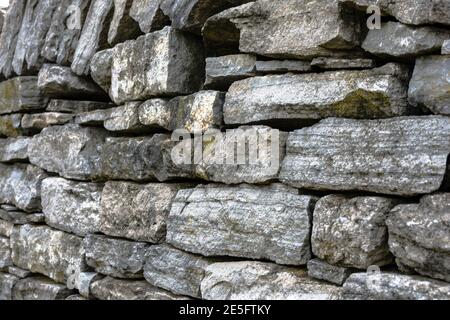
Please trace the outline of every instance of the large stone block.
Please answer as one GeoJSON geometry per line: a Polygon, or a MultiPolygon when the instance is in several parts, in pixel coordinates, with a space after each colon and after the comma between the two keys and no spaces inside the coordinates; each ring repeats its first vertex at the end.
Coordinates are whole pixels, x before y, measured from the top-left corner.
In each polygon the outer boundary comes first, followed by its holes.
{"type": "Polygon", "coordinates": [[[37,84],[38,82],[38,78],[34,76],[23,76],[21,77],[16,77],[12,79],[0,82],[0,114],[4,114],[16,112],[26,112],[45,109],[47,100],[40,91],[37,84]]]}
{"type": "Polygon", "coordinates": [[[33,277],[26,278],[18,281],[13,290],[13,299],[16,300],[64,300],[74,292],[69,289],[64,285],[56,283],[53,281],[47,278],[39,276],[35,276],[33,277]]]}

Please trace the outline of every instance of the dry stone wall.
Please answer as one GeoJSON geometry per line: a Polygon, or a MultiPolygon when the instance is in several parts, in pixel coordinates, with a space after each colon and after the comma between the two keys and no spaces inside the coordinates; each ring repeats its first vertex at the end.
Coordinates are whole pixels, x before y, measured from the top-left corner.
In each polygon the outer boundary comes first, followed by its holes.
{"type": "Polygon", "coordinates": [[[12,0],[7,11],[1,11],[0,66],[0,300],[47,299],[157,299],[450,299],[450,1],[316,0],[12,0]],[[380,8],[380,26],[368,24],[366,9],[373,4],[380,8]]]}

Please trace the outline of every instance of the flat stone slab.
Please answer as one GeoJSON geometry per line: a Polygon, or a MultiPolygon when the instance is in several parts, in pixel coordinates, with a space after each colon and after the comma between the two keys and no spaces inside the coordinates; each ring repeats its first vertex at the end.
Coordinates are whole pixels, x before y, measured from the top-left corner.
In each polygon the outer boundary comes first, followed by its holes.
{"type": "Polygon", "coordinates": [[[27,149],[31,138],[25,137],[19,137],[21,138],[16,138],[0,139],[0,162],[19,162],[24,161],[28,159],[28,154],[27,149]]]}
{"type": "Polygon", "coordinates": [[[38,87],[38,77],[32,76],[25,76],[21,77],[17,77],[0,82],[0,114],[4,114],[16,112],[26,112],[45,109],[47,101],[47,99],[43,96],[38,87]]]}
{"type": "Polygon", "coordinates": [[[308,273],[309,277],[325,281],[341,286],[352,273],[352,269],[345,267],[341,267],[329,264],[322,260],[315,258],[316,259],[309,260],[307,265],[308,273]]]}
{"type": "Polygon", "coordinates": [[[32,277],[19,280],[14,287],[13,292],[13,296],[14,300],[64,300],[74,292],[69,289],[64,285],[56,283],[53,281],[47,278],[39,276],[34,276],[36,277],[32,277]]]}

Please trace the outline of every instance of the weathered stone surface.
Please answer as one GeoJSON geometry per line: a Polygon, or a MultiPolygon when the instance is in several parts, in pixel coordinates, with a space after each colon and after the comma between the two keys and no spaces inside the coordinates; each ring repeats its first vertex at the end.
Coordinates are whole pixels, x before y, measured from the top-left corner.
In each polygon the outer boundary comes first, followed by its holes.
{"type": "Polygon", "coordinates": [[[81,295],[75,294],[73,295],[68,296],[65,300],[90,300],[86,298],[81,295]]]}
{"type": "Polygon", "coordinates": [[[12,300],[13,298],[13,289],[19,278],[13,275],[6,273],[4,273],[0,272],[0,300],[12,300]]]}
{"type": "Polygon", "coordinates": [[[179,97],[170,100],[156,99],[152,99],[145,102],[139,107],[139,117],[140,123],[147,126],[166,129],[172,131],[178,129],[184,129],[190,132],[199,131],[203,132],[209,129],[220,128],[223,122],[222,109],[224,101],[224,94],[217,91],[201,91],[191,95],[179,97]]]}
{"type": "Polygon", "coordinates": [[[22,279],[28,277],[33,274],[30,271],[19,268],[14,266],[11,266],[7,268],[9,273],[22,279]]]}
{"type": "Polygon", "coordinates": [[[232,262],[216,263],[209,266],[205,277],[201,284],[202,298],[209,300],[322,300],[335,300],[339,299],[341,293],[341,289],[333,285],[323,283],[309,278],[304,270],[284,267],[275,264],[252,261],[245,261],[241,262],[232,262]]]}
{"type": "Polygon", "coordinates": [[[181,249],[207,256],[229,256],[271,260],[281,264],[304,265],[310,258],[310,221],[312,209],[316,200],[314,197],[299,195],[297,190],[278,184],[260,187],[248,185],[233,186],[215,185],[207,185],[180,191],[174,200],[170,214],[167,221],[167,242],[181,249]]]}
{"type": "Polygon", "coordinates": [[[106,49],[96,53],[93,57],[91,61],[90,68],[90,73],[93,79],[105,92],[109,93],[110,87],[111,87],[112,57],[113,49],[106,49]]]}
{"type": "Polygon", "coordinates": [[[13,263],[11,258],[10,239],[5,237],[0,236],[0,269],[7,268],[7,267],[12,265],[13,263]]]}
{"type": "Polygon", "coordinates": [[[45,275],[59,283],[66,283],[73,270],[77,271],[81,271],[85,270],[83,239],[73,235],[44,226],[39,226],[24,225],[15,228],[11,236],[12,259],[15,265],[21,268],[45,275]]]}
{"type": "Polygon", "coordinates": [[[448,76],[450,72],[450,56],[429,56],[427,57],[422,57],[417,59],[413,75],[409,86],[408,99],[411,105],[415,105],[424,106],[436,114],[450,115],[450,84],[448,76]]]}
{"type": "Polygon", "coordinates": [[[0,114],[13,113],[13,112],[30,111],[45,109],[47,100],[41,93],[37,85],[38,78],[34,76],[25,76],[21,77],[16,77],[12,79],[0,82],[0,114]]]}
{"type": "Polygon", "coordinates": [[[29,146],[28,150],[30,162],[50,172],[58,173],[65,178],[83,180],[89,179],[99,175],[100,171],[101,145],[103,145],[107,135],[107,131],[97,128],[91,128],[81,127],[77,125],[70,124],[63,126],[55,126],[46,128],[39,134],[34,136],[29,146]]]}
{"type": "Polygon", "coordinates": [[[113,0],[92,0],[79,39],[77,47],[74,54],[71,66],[72,71],[78,75],[87,75],[89,72],[91,60],[95,53],[107,47],[107,37],[113,13],[113,0]]]}
{"type": "Polygon", "coordinates": [[[450,55],[450,39],[446,40],[445,40],[442,47],[441,52],[442,55],[450,55]]]}
{"type": "Polygon", "coordinates": [[[187,94],[197,91],[203,82],[204,63],[202,45],[196,37],[182,33],[170,27],[165,27],[163,30],[144,35],[133,41],[131,40],[113,47],[112,74],[110,96],[117,105],[127,101],[143,100],[162,95],[168,96],[187,94]]]}
{"type": "Polygon", "coordinates": [[[354,59],[334,58],[322,57],[312,59],[311,66],[326,70],[339,69],[360,69],[373,68],[377,65],[373,59],[364,58],[354,59]]]}
{"type": "Polygon", "coordinates": [[[161,29],[165,26],[170,24],[170,19],[166,16],[164,14],[160,8],[160,4],[163,0],[133,0],[133,2],[130,11],[130,15],[139,25],[142,32],[149,33],[161,29]]]}
{"type": "Polygon", "coordinates": [[[204,87],[207,88],[223,90],[227,90],[232,83],[239,80],[256,75],[256,56],[245,54],[238,54],[236,55],[230,55],[218,57],[212,57],[206,58],[206,77],[204,87]]]}
{"type": "Polygon", "coordinates": [[[332,118],[323,120],[317,125],[290,133],[287,144],[287,154],[282,165],[280,176],[281,181],[299,188],[308,188],[318,190],[360,190],[388,194],[408,196],[433,192],[440,188],[445,176],[447,159],[450,152],[450,119],[437,116],[427,116],[423,117],[405,117],[383,120],[357,120],[332,118]]]}
{"type": "Polygon", "coordinates": [[[399,263],[423,275],[450,282],[450,234],[448,231],[448,226],[450,222],[450,193],[429,195],[422,198],[419,204],[412,204],[400,205],[394,208],[390,213],[387,222],[389,230],[389,247],[399,263]]]}
{"type": "Polygon", "coordinates": [[[92,233],[99,233],[100,223],[100,204],[103,185],[94,183],[82,183],[71,181],[61,178],[47,178],[42,183],[42,206],[46,219],[46,223],[51,226],[60,230],[76,234],[82,236],[92,233]]]}
{"type": "Polygon", "coordinates": [[[93,282],[91,289],[93,294],[97,299],[104,300],[175,300],[184,299],[184,297],[180,297],[172,294],[162,289],[154,287],[147,282],[142,280],[142,281],[121,280],[110,277],[107,277],[99,281],[93,282]]]}
{"type": "Polygon", "coordinates": [[[378,274],[356,273],[351,275],[343,286],[343,298],[350,300],[450,300],[450,286],[448,283],[418,276],[412,276],[399,274],[388,272],[382,272],[378,274]]]}
{"type": "Polygon", "coordinates": [[[387,227],[385,223],[388,213],[398,202],[390,198],[376,197],[356,197],[340,195],[330,195],[322,198],[318,201],[314,210],[311,241],[313,254],[331,264],[335,265],[365,269],[373,265],[383,266],[391,263],[393,258],[389,251],[387,227]]]}
{"type": "Polygon", "coordinates": [[[35,212],[41,210],[41,204],[40,199],[41,193],[41,181],[49,176],[42,170],[36,166],[25,164],[20,164],[8,165],[0,164],[0,203],[11,204],[22,210],[29,212],[35,212]]]}
{"type": "Polygon", "coordinates": [[[108,43],[112,46],[130,39],[134,39],[141,34],[139,26],[137,22],[129,16],[133,0],[114,0],[114,12],[112,20],[110,26],[108,34],[108,43]]]}
{"type": "Polygon", "coordinates": [[[44,223],[45,221],[45,217],[43,213],[29,213],[25,212],[16,210],[18,209],[10,210],[6,210],[2,208],[0,208],[0,219],[2,219],[10,222],[16,225],[30,224],[39,223],[44,223]]]}
{"type": "Polygon", "coordinates": [[[13,137],[18,137],[22,135],[24,135],[28,133],[27,131],[22,129],[21,126],[21,120],[23,115],[21,114],[8,114],[10,115],[6,115],[0,116],[0,136],[13,137]]]}
{"type": "Polygon", "coordinates": [[[61,112],[72,113],[76,114],[101,109],[105,109],[113,107],[113,104],[105,102],[89,101],[82,101],[66,100],[52,99],[48,104],[46,110],[50,112],[61,112]]]}
{"type": "Polygon", "coordinates": [[[51,126],[58,125],[62,125],[69,122],[73,117],[73,115],[65,113],[51,112],[45,112],[47,113],[24,114],[21,120],[21,127],[26,130],[35,131],[40,131],[45,128],[51,126]]]}
{"type": "Polygon", "coordinates": [[[27,148],[32,138],[23,137],[19,137],[21,138],[16,138],[0,139],[0,162],[14,162],[27,160],[28,158],[27,148]]]}
{"type": "Polygon", "coordinates": [[[125,105],[110,109],[107,117],[104,122],[104,126],[107,130],[116,132],[129,133],[139,133],[145,131],[146,127],[141,124],[139,120],[139,107],[141,104],[141,102],[126,102],[125,105]]]}
{"type": "Polygon", "coordinates": [[[277,121],[297,119],[319,119],[329,117],[364,118],[383,118],[410,114],[415,110],[407,105],[407,89],[408,71],[399,65],[389,64],[381,68],[362,71],[342,71],[297,75],[292,74],[267,76],[250,78],[236,82],[231,86],[226,96],[224,108],[224,118],[226,124],[244,124],[265,121],[277,121]]]}
{"type": "Polygon", "coordinates": [[[144,268],[144,275],[147,281],[151,284],[177,294],[194,297],[195,298],[201,298],[200,286],[205,274],[205,270],[211,263],[211,261],[199,256],[188,253],[177,249],[166,244],[151,247],[146,252],[146,260],[144,268]]]}
{"type": "Polygon", "coordinates": [[[375,55],[385,58],[402,58],[411,59],[417,56],[438,52],[440,51],[444,41],[450,37],[450,31],[433,27],[417,27],[405,25],[397,22],[387,22],[382,24],[381,29],[370,30],[362,45],[363,49],[375,55]]]}
{"type": "Polygon", "coordinates": [[[341,267],[329,264],[323,260],[317,259],[313,259],[308,261],[307,267],[308,271],[308,276],[316,279],[323,280],[336,284],[341,286],[345,281],[352,273],[352,269],[344,267],[341,267]]]}
{"type": "Polygon", "coordinates": [[[80,77],[73,73],[70,68],[51,64],[45,64],[39,73],[38,87],[46,96],[50,96],[55,98],[78,99],[81,97],[84,99],[101,100],[107,100],[108,98],[104,91],[93,82],[86,78],[80,77]]]}
{"type": "Polygon", "coordinates": [[[154,243],[158,243],[164,240],[166,231],[166,220],[171,208],[172,200],[175,196],[178,190],[189,187],[189,185],[183,184],[167,184],[155,183],[143,185],[134,183],[124,182],[115,182],[111,181],[106,183],[101,196],[101,208],[100,231],[107,235],[154,243]]]}
{"type": "Polygon", "coordinates": [[[9,238],[12,232],[14,225],[14,224],[8,221],[1,219],[0,220],[0,236],[8,237],[9,238]]]}
{"type": "Polygon", "coordinates": [[[83,297],[88,299],[92,298],[91,285],[96,281],[98,281],[104,278],[104,276],[98,273],[94,272],[83,272],[78,275],[77,279],[75,279],[74,288],[76,288],[83,297]]]}
{"type": "Polygon", "coordinates": [[[118,239],[110,238],[100,235],[89,235],[83,239],[86,252],[86,261],[89,266],[93,267],[96,271],[105,275],[113,276],[119,278],[127,278],[131,279],[136,278],[143,278],[143,269],[145,253],[149,246],[148,244],[141,242],[135,242],[118,239]]]}
{"type": "Polygon", "coordinates": [[[65,285],[59,284],[45,277],[38,276],[36,277],[32,277],[19,280],[14,287],[13,292],[13,300],[64,300],[74,292],[68,289],[65,285]]]}
{"type": "Polygon", "coordinates": [[[101,109],[99,110],[95,110],[82,113],[77,115],[74,119],[74,121],[76,124],[88,126],[99,126],[103,127],[104,123],[110,116],[112,109],[101,109]]]}
{"type": "Polygon", "coordinates": [[[262,74],[274,73],[299,72],[306,72],[311,70],[311,66],[308,61],[290,60],[271,60],[267,61],[256,61],[256,69],[257,73],[262,74]]]}

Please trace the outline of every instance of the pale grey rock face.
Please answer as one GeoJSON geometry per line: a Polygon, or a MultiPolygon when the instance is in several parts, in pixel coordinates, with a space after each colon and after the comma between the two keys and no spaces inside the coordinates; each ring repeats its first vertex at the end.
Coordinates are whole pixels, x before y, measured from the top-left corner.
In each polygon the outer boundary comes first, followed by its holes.
{"type": "Polygon", "coordinates": [[[104,278],[104,276],[98,273],[94,272],[83,272],[78,275],[78,277],[75,281],[74,286],[79,292],[83,297],[87,299],[92,298],[91,285],[91,284],[104,278]]]}
{"type": "Polygon", "coordinates": [[[35,166],[27,164],[20,164],[8,165],[0,164],[0,203],[10,204],[15,206],[18,208],[28,212],[35,212],[41,210],[41,181],[49,176],[41,169],[35,166]]]}
{"type": "Polygon", "coordinates": [[[110,96],[117,105],[127,101],[144,100],[157,96],[170,96],[188,94],[197,91],[203,82],[204,62],[202,44],[196,37],[182,33],[170,27],[165,27],[163,30],[144,35],[135,40],[131,40],[118,45],[113,48],[111,88],[110,96]]]}
{"type": "Polygon", "coordinates": [[[186,299],[183,297],[178,296],[159,288],[157,288],[151,285],[146,281],[132,280],[122,280],[109,277],[104,278],[104,279],[94,282],[91,287],[93,296],[101,300],[175,300],[186,299]]]}
{"type": "Polygon", "coordinates": [[[450,300],[450,287],[449,283],[422,277],[398,274],[389,272],[382,272],[378,274],[356,273],[351,275],[343,286],[343,298],[347,300],[450,300]]]}
{"type": "Polygon", "coordinates": [[[170,19],[166,16],[164,14],[160,8],[160,4],[163,0],[133,0],[133,2],[130,11],[130,17],[137,21],[142,32],[145,33],[149,33],[161,29],[165,26],[170,24],[170,19]]]}
{"type": "Polygon", "coordinates": [[[32,274],[30,271],[19,268],[14,266],[11,266],[7,268],[9,273],[22,279],[28,277],[32,274]]]}
{"type": "Polygon", "coordinates": [[[143,278],[143,269],[145,253],[149,246],[148,244],[141,242],[136,242],[110,238],[100,235],[89,235],[84,238],[84,245],[86,252],[86,261],[89,266],[95,269],[96,272],[118,278],[124,278],[128,279],[143,278]]]}
{"type": "Polygon", "coordinates": [[[172,200],[180,188],[189,188],[189,185],[179,184],[167,184],[155,183],[143,185],[129,182],[115,182],[111,181],[106,183],[101,196],[101,208],[100,231],[107,235],[145,242],[158,243],[164,240],[166,232],[166,220],[171,208],[172,200]]]}
{"type": "Polygon", "coordinates": [[[383,266],[391,263],[393,259],[388,247],[388,234],[385,222],[389,212],[398,202],[390,198],[374,197],[355,197],[339,195],[330,195],[322,198],[318,201],[314,209],[311,241],[313,254],[331,264],[335,265],[365,269],[373,265],[383,266]]]}
{"type": "Polygon", "coordinates": [[[359,190],[387,194],[409,196],[428,193],[438,190],[441,186],[445,176],[447,159],[450,152],[450,119],[438,116],[426,116],[424,117],[402,117],[384,120],[358,120],[331,118],[322,121],[317,125],[290,133],[287,144],[287,153],[281,168],[280,180],[295,187],[319,190],[359,190]]]}
{"type": "Polygon", "coordinates": [[[106,109],[110,108],[114,106],[113,104],[107,102],[87,101],[62,100],[59,99],[53,99],[48,103],[46,111],[53,112],[72,113],[77,114],[97,110],[102,109],[106,109]]]}
{"type": "Polygon", "coordinates": [[[326,70],[339,69],[364,69],[373,68],[376,66],[376,62],[372,59],[364,58],[353,59],[337,58],[320,57],[318,58],[314,58],[311,63],[311,66],[316,67],[320,69],[326,70]]]}
{"type": "Polygon", "coordinates": [[[399,263],[415,271],[420,274],[430,277],[450,282],[450,234],[448,231],[448,226],[450,222],[450,193],[428,195],[422,198],[419,204],[412,204],[400,205],[394,208],[390,213],[387,222],[389,230],[389,247],[399,263]]]}
{"type": "Polygon", "coordinates": [[[91,61],[90,68],[90,74],[92,78],[105,92],[109,93],[111,85],[111,75],[112,61],[112,57],[113,49],[107,49],[98,52],[94,55],[91,61]]]}
{"type": "Polygon", "coordinates": [[[304,265],[311,258],[310,247],[310,219],[315,201],[315,197],[299,195],[297,190],[278,184],[262,187],[247,185],[234,186],[216,185],[212,184],[184,190],[179,192],[173,202],[171,211],[167,221],[167,242],[180,249],[206,256],[230,256],[257,259],[268,259],[281,264],[304,265]]]}
{"type": "Polygon", "coordinates": [[[21,128],[21,122],[23,115],[21,114],[10,114],[6,115],[0,116],[0,138],[1,136],[10,137],[17,137],[28,134],[29,133],[25,130],[21,128]]]}
{"type": "Polygon", "coordinates": [[[4,273],[0,272],[0,300],[12,300],[13,298],[13,289],[19,279],[19,278],[13,275],[6,273],[4,273]]]}
{"type": "Polygon", "coordinates": [[[436,114],[450,115],[450,84],[449,80],[450,66],[450,56],[429,56],[427,57],[422,57],[417,59],[412,79],[409,86],[408,99],[410,104],[415,105],[424,106],[436,114]]]}
{"type": "Polygon", "coordinates": [[[65,285],[59,284],[47,278],[39,276],[35,276],[37,277],[32,277],[18,280],[13,290],[13,300],[64,300],[74,292],[68,289],[65,285]]]}
{"type": "Polygon", "coordinates": [[[28,159],[28,155],[27,150],[29,144],[32,138],[24,137],[19,137],[21,138],[16,138],[0,139],[0,162],[13,162],[24,161],[28,159]]]}
{"type": "Polygon", "coordinates": [[[224,101],[224,94],[217,91],[201,91],[188,96],[177,97],[170,100],[160,99],[152,99],[145,102],[139,107],[139,119],[142,124],[149,127],[162,128],[172,131],[178,129],[184,129],[192,133],[195,131],[205,131],[209,129],[220,128],[223,122],[222,110],[224,101]]]}
{"type": "Polygon", "coordinates": [[[308,271],[308,275],[309,277],[325,281],[341,286],[345,281],[352,273],[352,269],[345,267],[341,267],[329,264],[322,260],[316,258],[308,261],[307,267],[308,271]]]}
{"type": "Polygon", "coordinates": [[[206,77],[204,85],[205,88],[224,90],[227,90],[232,83],[239,80],[254,76],[256,75],[256,56],[245,54],[238,54],[234,55],[230,55],[218,57],[210,57],[206,58],[206,77]]]}
{"type": "Polygon", "coordinates": [[[245,261],[241,262],[233,262],[215,263],[206,268],[206,275],[201,284],[202,297],[207,300],[321,300],[338,300],[342,292],[340,288],[330,284],[326,284],[309,278],[304,270],[285,267],[273,264],[254,261],[245,261]]]}
{"type": "Polygon", "coordinates": [[[264,122],[303,119],[319,119],[329,117],[364,118],[384,118],[410,114],[414,112],[414,108],[409,107],[407,101],[407,87],[408,71],[404,67],[394,64],[388,64],[381,68],[362,71],[341,71],[298,75],[290,74],[255,77],[235,82],[230,88],[226,96],[224,107],[224,119],[226,124],[245,124],[266,121],[264,122]]]}
{"type": "Polygon", "coordinates": [[[42,188],[41,192],[43,213],[45,214],[47,224],[57,229],[83,236],[92,233],[99,232],[100,224],[101,206],[100,204],[103,185],[94,183],[82,183],[71,181],[61,178],[47,178],[42,183],[42,188]]]}
{"type": "Polygon", "coordinates": [[[258,74],[268,74],[281,73],[294,72],[296,73],[307,72],[311,70],[311,66],[309,61],[291,60],[270,60],[266,61],[256,61],[256,70],[258,74]]]}
{"type": "Polygon", "coordinates": [[[104,91],[96,84],[92,81],[86,78],[78,76],[72,72],[70,68],[51,64],[45,64],[39,73],[38,86],[41,91],[47,96],[50,96],[56,98],[79,99],[81,96],[83,99],[102,100],[108,100],[108,98],[104,91]]]}
{"type": "Polygon", "coordinates": [[[141,102],[127,102],[122,106],[117,107],[109,110],[108,115],[104,122],[104,126],[107,130],[115,132],[128,133],[139,133],[145,131],[146,128],[140,123],[139,118],[139,107],[141,104],[141,102]]]}
{"type": "Polygon", "coordinates": [[[32,111],[45,109],[47,100],[41,93],[38,87],[38,78],[34,76],[25,76],[21,77],[16,77],[12,79],[0,82],[0,114],[4,114],[25,111],[32,111]]]}
{"type": "Polygon", "coordinates": [[[19,227],[15,227],[10,239],[11,243],[12,257],[13,263],[18,267],[29,270],[34,273],[39,273],[45,275],[57,282],[65,284],[71,274],[71,271],[83,271],[87,268],[84,261],[85,253],[83,245],[83,239],[79,237],[60,231],[58,231],[46,226],[23,225],[19,227]]]}
{"type": "Polygon", "coordinates": [[[55,126],[46,128],[39,134],[34,136],[29,146],[28,150],[30,162],[50,172],[58,173],[65,178],[83,180],[89,179],[100,174],[100,168],[101,148],[107,136],[106,130],[95,128],[87,128],[76,125],[69,124],[64,126],[55,126]]]}
{"type": "Polygon", "coordinates": [[[442,47],[441,52],[442,55],[450,55],[450,39],[446,40],[445,40],[442,47]]]}
{"type": "Polygon", "coordinates": [[[75,50],[71,66],[73,72],[78,75],[89,75],[90,63],[93,56],[97,51],[107,48],[107,37],[113,13],[113,0],[92,0],[81,32],[76,50],[75,50]]]}
{"type": "Polygon", "coordinates": [[[14,224],[9,221],[8,221],[1,219],[0,220],[0,236],[8,237],[9,238],[13,230],[14,224]]]}
{"type": "Polygon", "coordinates": [[[130,39],[134,39],[141,34],[138,23],[130,16],[130,11],[132,4],[133,0],[114,0],[114,12],[113,17],[111,21],[109,30],[108,35],[108,43],[112,46],[130,39]]]}
{"type": "Polygon", "coordinates": [[[11,258],[10,239],[5,237],[0,236],[0,269],[6,268],[12,265],[13,263],[11,258]]]}
{"type": "Polygon", "coordinates": [[[74,123],[81,125],[88,126],[98,126],[103,127],[105,121],[110,118],[111,112],[114,109],[102,109],[98,110],[95,110],[82,113],[78,114],[74,119],[74,123]]]}
{"type": "Polygon", "coordinates": [[[381,29],[370,30],[362,45],[363,49],[375,55],[385,58],[399,58],[412,59],[418,56],[440,51],[444,41],[450,37],[450,31],[433,27],[417,27],[405,25],[397,22],[387,22],[382,24],[381,29]]]}
{"type": "Polygon", "coordinates": [[[205,274],[205,270],[212,262],[200,256],[191,254],[177,249],[166,244],[163,245],[151,246],[146,253],[146,261],[144,267],[144,275],[146,280],[151,284],[177,294],[194,297],[195,298],[201,298],[200,286],[205,274]]]}
{"type": "Polygon", "coordinates": [[[68,123],[73,117],[73,115],[64,113],[52,112],[45,112],[47,113],[24,114],[21,120],[21,127],[26,130],[33,131],[40,131],[45,128],[51,126],[58,125],[62,125],[68,123]]]}

